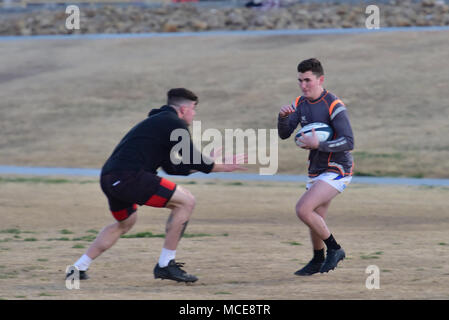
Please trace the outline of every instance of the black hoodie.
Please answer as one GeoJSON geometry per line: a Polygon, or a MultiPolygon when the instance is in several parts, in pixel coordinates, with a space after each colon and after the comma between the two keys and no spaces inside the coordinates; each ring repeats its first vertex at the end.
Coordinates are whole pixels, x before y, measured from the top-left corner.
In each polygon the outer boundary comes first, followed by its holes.
{"type": "Polygon", "coordinates": [[[187,123],[178,117],[176,110],[172,107],[165,105],[158,109],[151,110],[147,118],[136,125],[124,136],[102,168],[102,175],[113,172],[124,171],[137,171],[144,170],[156,174],[159,167],[162,167],[166,173],[174,175],[189,175],[194,170],[208,173],[212,170],[214,165],[212,160],[197,154],[200,153],[193,145],[187,123]],[[171,141],[170,136],[175,129],[184,129],[188,134],[190,150],[190,160],[185,163],[175,164],[171,161],[170,156],[173,147],[181,141],[181,137],[175,141],[171,141]],[[194,164],[193,159],[200,159],[201,163],[194,164]]]}

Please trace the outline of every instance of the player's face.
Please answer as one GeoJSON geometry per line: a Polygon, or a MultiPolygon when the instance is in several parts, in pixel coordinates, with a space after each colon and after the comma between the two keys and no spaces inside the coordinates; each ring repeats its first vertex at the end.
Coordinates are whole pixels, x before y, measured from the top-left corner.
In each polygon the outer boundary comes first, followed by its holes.
{"type": "Polygon", "coordinates": [[[191,125],[193,122],[194,117],[196,113],[196,110],[197,102],[193,101],[189,101],[191,102],[187,102],[182,105],[181,106],[182,118],[186,121],[188,125],[191,125]]]}
{"type": "Polygon", "coordinates": [[[324,76],[320,76],[318,77],[310,71],[308,71],[303,73],[299,72],[298,77],[299,85],[305,97],[312,100],[317,99],[321,94],[323,90],[322,85],[324,80],[324,76]]]}

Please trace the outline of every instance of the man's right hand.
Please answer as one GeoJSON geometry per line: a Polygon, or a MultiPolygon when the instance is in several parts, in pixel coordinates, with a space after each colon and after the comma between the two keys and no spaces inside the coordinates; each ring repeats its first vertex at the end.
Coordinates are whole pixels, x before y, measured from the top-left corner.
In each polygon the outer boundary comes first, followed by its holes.
{"type": "Polygon", "coordinates": [[[290,114],[295,112],[295,109],[293,105],[286,105],[281,108],[279,113],[280,117],[286,117],[290,114]]]}
{"type": "Polygon", "coordinates": [[[246,154],[238,154],[236,155],[232,155],[228,157],[224,157],[224,163],[215,163],[212,172],[231,172],[239,170],[240,171],[245,171],[248,169],[242,165],[248,163],[248,155],[246,154]]]}

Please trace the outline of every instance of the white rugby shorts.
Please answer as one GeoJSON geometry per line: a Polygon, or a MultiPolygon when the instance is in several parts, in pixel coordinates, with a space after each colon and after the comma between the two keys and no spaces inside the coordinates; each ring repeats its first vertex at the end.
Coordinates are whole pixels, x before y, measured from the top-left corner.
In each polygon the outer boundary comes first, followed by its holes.
{"type": "Polygon", "coordinates": [[[348,186],[352,179],[352,176],[343,176],[337,173],[331,172],[324,172],[316,177],[310,178],[309,179],[306,185],[306,190],[309,190],[313,184],[314,183],[319,180],[321,180],[329,184],[340,192],[340,193],[344,191],[344,189],[348,186]]]}

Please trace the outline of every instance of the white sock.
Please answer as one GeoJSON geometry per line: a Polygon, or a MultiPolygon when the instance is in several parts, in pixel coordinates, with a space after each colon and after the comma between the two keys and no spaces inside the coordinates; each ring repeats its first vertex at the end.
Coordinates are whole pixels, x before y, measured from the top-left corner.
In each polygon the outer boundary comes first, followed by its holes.
{"type": "Polygon", "coordinates": [[[86,271],[89,267],[90,265],[93,260],[85,254],[79,259],[79,260],[75,262],[74,266],[75,266],[81,271],[86,271]]]}
{"type": "Polygon", "coordinates": [[[164,248],[163,248],[160,256],[159,259],[158,263],[161,268],[166,267],[171,260],[175,259],[176,251],[177,250],[171,250],[164,248]]]}

